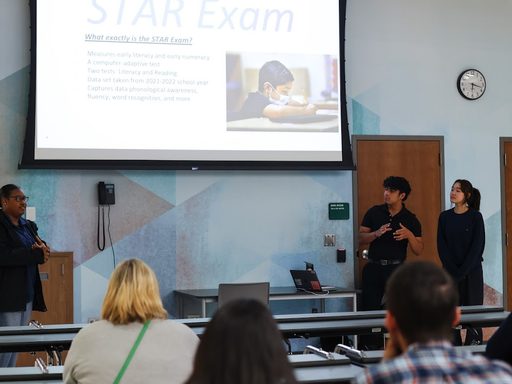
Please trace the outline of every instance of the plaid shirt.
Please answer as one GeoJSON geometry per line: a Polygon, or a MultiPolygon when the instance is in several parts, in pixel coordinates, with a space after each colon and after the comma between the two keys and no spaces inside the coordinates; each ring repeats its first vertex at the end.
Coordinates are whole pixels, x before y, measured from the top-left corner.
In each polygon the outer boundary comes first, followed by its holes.
{"type": "Polygon", "coordinates": [[[512,383],[512,367],[502,361],[490,360],[481,355],[474,355],[470,352],[454,349],[449,342],[434,342],[425,344],[412,344],[405,353],[395,358],[387,360],[370,367],[363,373],[356,378],[356,383],[373,383],[377,384],[392,383],[412,383],[416,384],[423,383],[461,383],[465,384],[480,383],[490,383],[503,384],[512,383]]]}

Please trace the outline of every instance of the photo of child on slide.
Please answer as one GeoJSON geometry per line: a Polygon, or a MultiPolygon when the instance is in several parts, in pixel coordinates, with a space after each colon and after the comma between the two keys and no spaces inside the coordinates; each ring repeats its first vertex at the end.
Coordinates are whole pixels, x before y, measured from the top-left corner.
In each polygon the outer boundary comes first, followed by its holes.
{"type": "Polygon", "coordinates": [[[338,120],[338,91],[337,62],[336,58],[328,55],[280,55],[279,60],[275,59],[275,55],[264,55],[241,53],[229,53],[226,58],[227,72],[226,88],[227,102],[227,131],[276,131],[337,132],[339,127],[338,120]]]}

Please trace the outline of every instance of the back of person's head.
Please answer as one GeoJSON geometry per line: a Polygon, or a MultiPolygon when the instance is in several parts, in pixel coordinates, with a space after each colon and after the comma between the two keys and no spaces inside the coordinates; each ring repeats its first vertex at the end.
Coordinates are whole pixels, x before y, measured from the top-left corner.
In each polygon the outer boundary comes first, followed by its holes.
{"type": "Polygon", "coordinates": [[[238,299],[229,302],[217,310],[205,330],[196,353],[192,375],[186,383],[191,384],[283,384],[296,383],[291,366],[288,361],[282,337],[271,314],[265,305],[254,299],[238,299]]]}
{"type": "Polygon", "coordinates": [[[388,188],[392,190],[397,190],[401,193],[405,193],[403,200],[404,201],[406,200],[411,191],[411,188],[409,183],[408,180],[403,177],[399,176],[389,176],[384,180],[383,185],[384,188],[388,188]]]}
{"type": "Polygon", "coordinates": [[[452,279],[447,272],[432,262],[424,261],[406,262],[392,274],[386,285],[387,309],[396,320],[399,329],[408,343],[446,340],[450,341],[452,337],[452,329],[458,303],[458,292],[452,279]]]}
{"type": "Polygon", "coordinates": [[[264,84],[268,82],[274,87],[285,84],[295,80],[290,70],[284,65],[280,62],[276,60],[265,63],[260,69],[259,73],[258,86],[258,90],[263,93],[264,89],[264,84]]]}
{"type": "Polygon", "coordinates": [[[145,263],[138,259],[129,259],[122,262],[116,267],[111,276],[103,303],[102,310],[102,318],[109,321],[114,324],[127,324],[133,322],[144,322],[151,319],[167,319],[167,313],[163,306],[159,292],[159,286],[155,275],[152,269],[145,263]]]}
{"type": "Polygon", "coordinates": [[[480,191],[476,188],[475,189],[469,180],[463,179],[457,179],[453,184],[459,183],[461,190],[464,194],[465,200],[468,206],[469,207],[478,211],[480,207],[480,203],[481,197],[480,191]]]}

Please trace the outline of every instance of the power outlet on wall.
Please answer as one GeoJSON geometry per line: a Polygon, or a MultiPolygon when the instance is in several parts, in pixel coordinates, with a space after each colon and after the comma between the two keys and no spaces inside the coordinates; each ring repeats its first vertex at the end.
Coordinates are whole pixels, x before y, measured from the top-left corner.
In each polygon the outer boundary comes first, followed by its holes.
{"type": "Polygon", "coordinates": [[[324,234],[324,246],[335,246],[336,242],[336,235],[334,234],[324,234]]]}
{"type": "Polygon", "coordinates": [[[25,217],[27,220],[36,221],[36,208],[34,207],[26,207],[25,213],[25,217]]]}

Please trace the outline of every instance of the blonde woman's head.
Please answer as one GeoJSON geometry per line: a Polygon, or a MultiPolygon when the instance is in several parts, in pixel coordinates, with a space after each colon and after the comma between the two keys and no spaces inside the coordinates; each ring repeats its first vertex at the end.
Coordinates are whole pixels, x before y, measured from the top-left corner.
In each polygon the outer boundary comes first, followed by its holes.
{"type": "Polygon", "coordinates": [[[155,275],[151,268],[141,260],[135,259],[130,259],[122,262],[116,267],[110,279],[106,295],[103,302],[102,311],[102,318],[109,321],[114,324],[127,324],[133,322],[144,322],[151,319],[167,319],[167,313],[163,306],[160,295],[158,283],[155,275]]]}

